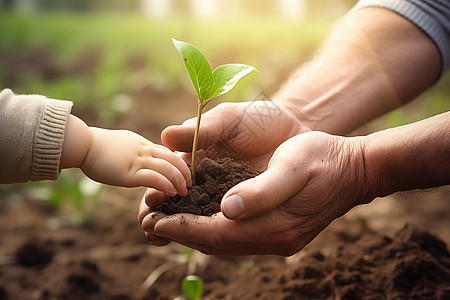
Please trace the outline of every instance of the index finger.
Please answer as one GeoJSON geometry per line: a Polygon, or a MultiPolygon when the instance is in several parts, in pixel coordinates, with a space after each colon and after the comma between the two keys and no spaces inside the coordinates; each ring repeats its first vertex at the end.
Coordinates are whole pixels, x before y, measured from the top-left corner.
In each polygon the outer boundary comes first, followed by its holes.
{"type": "Polygon", "coordinates": [[[230,220],[224,217],[222,213],[218,213],[209,217],[186,214],[179,214],[165,217],[157,221],[153,228],[154,233],[160,237],[166,238],[179,243],[198,250],[206,254],[219,255],[273,254],[286,255],[281,246],[283,242],[292,238],[291,236],[296,233],[287,226],[288,222],[280,222],[282,216],[277,212],[273,212],[257,218],[241,220],[230,220]]]}
{"type": "Polygon", "coordinates": [[[167,148],[161,145],[157,145],[153,151],[153,157],[162,159],[168,162],[174,166],[183,176],[186,182],[186,186],[190,186],[192,184],[191,179],[191,174],[189,168],[184,160],[178,155],[167,148]]]}
{"type": "Polygon", "coordinates": [[[166,198],[166,195],[160,191],[157,190],[152,188],[148,188],[142,197],[142,198],[139,205],[138,220],[141,225],[144,218],[147,215],[154,211],[150,208],[156,206],[164,202],[166,198]]]}
{"type": "Polygon", "coordinates": [[[138,217],[138,220],[142,227],[145,232],[145,236],[150,243],[157,246],[164,246],[170,243],[170,241],[164,238],[160,238],[154,234],[153,229],[154,224],[158,219],[163,217],[162,215],[158,214],[146,203],[147,199],[155,199],[158,201],[164,201],[165,195],[161,192],[154,189],[148,188],[140,201],[138,217]]]}

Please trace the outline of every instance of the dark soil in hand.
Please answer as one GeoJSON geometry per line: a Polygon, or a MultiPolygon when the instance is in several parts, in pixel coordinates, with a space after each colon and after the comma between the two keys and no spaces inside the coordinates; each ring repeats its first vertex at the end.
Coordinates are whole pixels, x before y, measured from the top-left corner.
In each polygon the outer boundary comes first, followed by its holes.
{"type": "Polygon", "coordinates": [[[170,215],[180,213],[188,213],[209,216],[220,211],[220,203],[225,193],[235,185],[243,181],[256,176],[258,172],[254,171],[248,164],[236,161],[230,158],[220,158],[216,160],[205,158],[200,162],[196,168],[196,181],[197,185],[189,187],[187,195],[182,197],[178,195],[172,197],[168,197],[167,201],[154,209],[170,215]]]}

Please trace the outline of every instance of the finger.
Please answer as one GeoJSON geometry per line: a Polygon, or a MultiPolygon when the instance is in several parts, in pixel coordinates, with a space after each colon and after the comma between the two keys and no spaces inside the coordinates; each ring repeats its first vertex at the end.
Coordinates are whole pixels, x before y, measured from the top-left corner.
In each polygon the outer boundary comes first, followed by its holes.
{"type": "Polygon", "coordinates": [[[145,216],[152,212],[150,208],[146,203],[146,197],[147,191],[143,196],[141,200],[139,205],[138,220],[139,224],[143,225],[142,224],[142,222],[145,216]]]}
{"type": "Polygon", "coordinates": [[[147,239],[149,242],[150,243],[155,246],[165,246],[171,243],[171,241],[164,238],[162,238],[158,237],[153,234],[153,235],[149,233],[145,233],[145,235],[147,239]]]}
{"type": "MultiPolygon", "coordinates": [[[[146,223],[150,220],[158,219],[154,216],[147,216],[155,213],[151,209],[146,203],[146,197],[154,196],[151,198],[158,198],[158,195],[162,195],[163,199],[166,196],[162,193],[153,189],[147,189],[146,193],[143,196],[141,200],[139,209],[138,218],[139,223],[143,226],[144,231],[147,239],[151,244],[158,246],[164,246],[170,243],[170,240],[156,236],[153,231],[153,229],[150,230],[147,228],[151,228],[151,224],[146,223]],[[150,231],[145,231],[146,229],[150,231]]],[[[163,215],[160,216],[163,217],[163,215]]]]}
{"type": "MultiPolygon", "coordinates": [[[[184,242],[186,243],[179,243],[185,246],[199,251],[206,255],[223,256],[233,256],[256,255],[278,255],[289,256],[293,254],[287,251],[286,254],[279,249],[279,250],[273,247],[266,247],[268,248],[263,247],[247,246],[237,247],[222,249],[214,248],[208,245],[195,243],[184,242]]],[[[297,252],[301,250],[304,246],[299,248],[297,252]]]]}
{"type": "Polygon", "coordinates": [[[141,224],[142,227],[145,232],[153,232],[155,224],[161,219],[165,217],[167,217],[167,215],[161,212],[151,212],[144,217],[141,224]]]}
{"type": "MultiPolygon", "coordinates": [[[[273,247],[258,247],[254,245],[250,246],[240,246],[229,248],[219,249],[221,248],[215,248],[206,244],[187,242],[189,241],[175,241],[178,243],[192,249],[197,250],[207,255],[222,256],[232,256],[255,255],[273,255],[275,254],[288,256],[291,254],[284,254],[279,250],[273,247]]],[[[157,240],[158,244],[163,242],[168,240],[157,240]]],[[[301,249],[297,250],[300,251],[301,249]]]]}
{"type": "MultiPolygon", "coordinates": [[[[153,224],[149,224],[149,226],[153,225],[152,229],[156,235],[167,238],[182,244],[204,244],[213,245],[216,247],[217,240],[220,240],[215,233],[215,229],[223,225],[223,221],[230,222],[230,220],[214,215],[210,217],[187,214],[176,214],[159,219],[153,224]]],[[[220,230],[226,230],[223,226],[220,230]]]]}
{"type": "Polygon", "coordinates": [[[188,124],[183,124],[181,125],[173,125],[166,128],[162,131],[161,136],[162,143],[170,149],[174,151],[190,152],[192,149],[193,137],[195,129],[195,125],[192,126],[188,124]]]}
{"type": "Polygon", "coordinates": [[[266,217],[243,220],[231,220],[227,219],[220,213],[208,217],[189,214],[178,214],[165,217],[158,220],[153,226],[153,231],[157,236],[166,238],[184,245],[190,245],[203,252],[216,251],[213,249],[229,249],[239,247],[257,247],[254,245],[275,245],[280,237],[280,234],[266,235],[272,231],[276,232],[283,230],[283,226],[273,226],[273,215],[281,216],[274,212],[271,217],[266,217]]]}
{"type": "MultiPolygon", "coordinates": [[[[187,184],[184,175],[180,171],[180,170],[166,160],[159,158],[153,157],[148,159],[147,159],[142,162],[142,168],[151,170],[157,172],[168,180],[176,191],[174,192],[183,196],[187,194],[187,184]]],[[[146,185],[144,186],[151,187],[155,186],[146,185]]],[[[183,163],[180,158],[181,163],[185,164],[183,163]]],[[[170,196],[174,196],[172,193],[170,196]]]]}
{"type": "Polygon", "coordinates": [[[142,223],[142,227],[149,242],[154,245],[159,246],[164,246],[170,243],[170,240],[168,239],[157,236],[154,232],[154,226],[158,220],[166,216],[166,214],[159,212],[151,212],[143,218],[142,223]]]}
{"type": "Polygon", "coordinates": [[[191,154],[192,156],[191,152],[176,152],[178,151],[174,152],[187,164],[190,164],[191,162],[191,154]]]}
{"type": "Polygon", "coordinates": [[[299,192],[306,183],[308,179],[308,175],[306,171],[298,170],[295,165],[282,163],[273,163],[266,171],[255,177],[242,182],[231,189],[225,194],[221,203],[221,210],[225,216],[230,219],[243,219],[253,217],[270,211],[284,202],[299,192]]]}
{"type": "Polygon", "coordinates": [[[180,171],[183,176],[187,186],[193,185],[192,184],[191,174],[188,166],[184,160],[178,155],[177,155],[170,150],[165,147],[161,146],[160,146],[152,150],[153,151],[152,156],[155,158],[159,158],[164,160],[170,163],[176,168],[180,171]]]}
{"type": "MultiPolygon", "coordinates": [[[[207,157],[213,159],[215,159],[219,157],[217,154],[218,154],[218,151],[212,152],[214,151],[206,151],[203,149],[199,149],[196,153],[196,161],[200,161],[207,157]]],[[[190,164],[191,162],[192,157],[192,153],[178,152],[176,152],[180,157],[186,164],[190,164]]]]}
{"type": "MultiPolygon", "coordinates": [[[[200,251],[206,254],[219,255],[273,254],[288,256],[300,251],[312,238],[310,234],[303,228],[298,230],[297,225],[303,224],[303,220],[297,220],[293,223],[277,210],[261,217],[242,220],[231,220],[227,219],[220,213],[214,215],[210,217],[182,214],[165,217],[157,221],[153,228],[155,234],[160,237],[164,237],[170,240],[200,251]]],[[[311,227],[305,226],[306,230],[311,227]]]]}
{"type": "MultiPolygon", "coordinates": [[[[242,109],[236,104],[221,104],[210,110],[202,115],[202,120],[199,132],[199,149],[204,148],[212,144],[221,140],[231,128],[226,126],[230,120],[230,116],[235,116],[242,109]]],[[[185,121],[182,125],[170,126],[163,130],[161,137],[163,144],[172,150],[187,152],[191,152],[192,148],[193,139],[196,123],[196,118],[185,121]]]]}
{"type": "Polygon", "coordinates": [[[155,211],[151,208],[157,206],[164,202],[167,198],[167,196],[163,193],[157,190],[150,188],[148,188],[143,195],[140,203],[139,204],[138,221],[142,226],[142,222],[146,216],[154,212],[155,211]]]}
{"type": "Polygon", "coordinates": [[[171,182],[167,178],[156,171],[149,169],[140,169],[135,173],[134,182],[137,186],[141,186],[153,188],[158,190],[169,196],[174,196],[177,194],[177,190],[171,182]]]}
{"type": "MultiPolygon", "coordinates": [[[[148,188],[144,196],[143,202],[144,201],[146,206],[150,207],[150,209],[157,207],[166,201],[167,201],[167,196],[162,192],[155,189],[149,188],[148,188]]],[[[155,210],[150,210],[153,211],[155,210]]]]}

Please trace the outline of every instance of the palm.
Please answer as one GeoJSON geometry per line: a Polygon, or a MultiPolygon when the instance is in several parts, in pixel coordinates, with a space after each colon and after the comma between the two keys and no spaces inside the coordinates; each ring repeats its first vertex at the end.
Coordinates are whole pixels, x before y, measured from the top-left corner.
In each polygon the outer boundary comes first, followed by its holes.
{"type": "MultiPolygon", "coordinates": [[[[221,255],[268,254],[291,255],[299,251],[331,222],[359,203],[367,202],[371,199],[360,180],[364,179],[358,141],[354,139],[344,143],[342,138],[335,137],[321,133],[307,134],[292,138],[279,147],[272,157],[268,170],[261,175],[268,174],[269,179],[277,178],[278,170],[284,170],[285,174],[282,181],[277,181],[274,186],[264,185],[275,197],[268,199],[274,203],[264,204],[262,194],[255,194],[254,201],[245,203],[248,210],[257,207],[274,207],[245,219],[233,220],[227,219],[221,212],[210,217],[187,215],[176,215],[168,217],[155,211],[153,216],[145,217],[152,211],[147,207],[158,200],[159,192],[150,191],[142,201],[140,219],[148,237],[160,245],[166,244],[172,240],[209,254],[221,255]],[[167,240],[159,236],[170,237],[167,240]]],[[[244,196],[249,190],[241,189],[240,194],[244,196]]],[[[257,180],[266,182],[260,174],[257,180]]]]}

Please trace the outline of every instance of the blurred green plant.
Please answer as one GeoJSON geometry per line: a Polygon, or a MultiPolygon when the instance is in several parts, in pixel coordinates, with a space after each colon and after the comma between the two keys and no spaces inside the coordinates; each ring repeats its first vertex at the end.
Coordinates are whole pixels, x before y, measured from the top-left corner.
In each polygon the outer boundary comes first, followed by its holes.
{"type": "Polygon", "coordinates": [[[199,276],[195,275],[187,275],[182,281],[181,285],[183,293],[187,296],[192,300],[197,300],[201,298],[203,293],[203,281],[199,276]]]}
{"type": "Polygon", "coordinates": [[[75,169],[68,169],[63,171],[57,181],[34,182],[30,182],[24,185],[24,192],[26,197],[38,201],[47,201],[54,206],[60,208],[67,208],[74,212],[67,216],[60,216],[53,218],[48,221],[48,226],[53,229],[69,225],[83,225],[92,222],[94,218],[102,192],[103,186],[100,184],[91,180],[75,169]]]}
{"type": "MultiPolygon", "coordinates": [[[[200,48],[207,47],[211,58],[220,64],[230,60],[245,61],[252,65],[257,65],[266,76],[258,84],[255,78],[250,78],[220,100],[227,101],[245,100],[263,89],[268,94],[273,93],[295,67],[308,59],[318,46],[335,20],[331,19],[306,18],[294,23],[277,17],[269,18],[252,17],[236,20],[198,20],[179,16],[162,20],[150,19],[138,14],[115,14],[59,12],[26,14],[0,11],[0,28],[8,30],[0,30],[0,88],[9,87],[17,93],[39,93],[52,98],[73,100],[75,104],[75,111],[92,110],[102,124],[110,125],[122,111],[117,111],[112,103],[118,95],[132,96],[136,91],[147,87],[168,93],[178,88],[181,69],[172,53],[168,36],[179,36],[194,41],[200,48]]],[[[429,101],[435,97],[440,97],[439,93],[428,93],[420,97],[421,105],[434,113],[449,110],[449,96],[450,76],[446,76],[433,90],[442,92],[447,102],[429,101]]]]}
{"type": "Polygon", "coordinates": [[[194,249],[188,247],[183,245],[180,245],[180,247],[178,253],[181,256],[180,261],[187,262],[188,262],[190,258],[194,251],[194,249]]]}
{"type": "MultiPolygon", "coordinates": [[[[83,14],[63,12],[24,14],[0,12],[0,28],[9,28],[0,32],[0,86],[12,88],[16,93],[39,93],[52,98],[74,100],[76,110],[91,109],[96,112],[101,122],[113,122],[120,112],[115,111],[111,103],[116,96],[122,94],[133,94],[137,88],[142,89],[143,85],[136,84],[136,79],[147,87],[168,88],[163,92],[168,92],[179,87],[179,84],[166,84],[177,82],[181,71],[171,53],[167,36],[186,36],[209,49],[216,61],[231,59],[242,60],[263,66],[291,66],[292,62],[285,59],[294,55],[304,57],[315,48],[331,22],[324,20],[307,20],[295,26],[281,19],[270,19],[207,21],[194,20],[183,18],[175,18],[164,20],[152,20],[139,15],[83,14]],[[158,80],[154,80],[154,74],[158,74],[158,80]],[[292,35],[300,38],[292,40],[292,35]]],[[[251,79],[222,99],[227,102],[236,99],[245,100],[249,86],[256,86],[251,79]]]]}
{"type": "Polygon", "coordinates": [[[255,265],[255,261],[253,260],[243,260],[243,261],[239,263],[239,267],[243,269],[250,269],[254,267],[255,265]]]}

